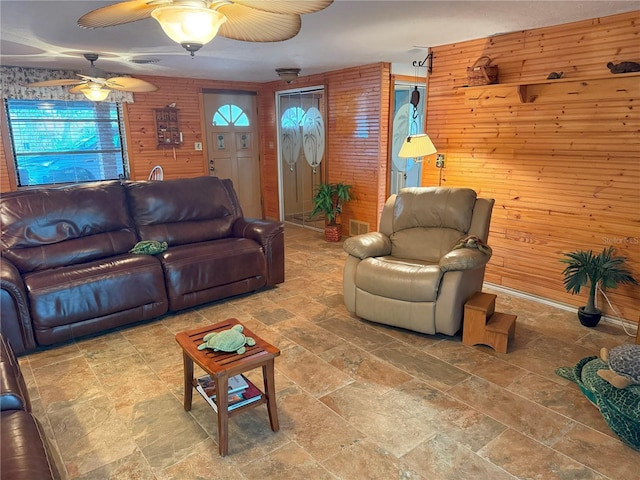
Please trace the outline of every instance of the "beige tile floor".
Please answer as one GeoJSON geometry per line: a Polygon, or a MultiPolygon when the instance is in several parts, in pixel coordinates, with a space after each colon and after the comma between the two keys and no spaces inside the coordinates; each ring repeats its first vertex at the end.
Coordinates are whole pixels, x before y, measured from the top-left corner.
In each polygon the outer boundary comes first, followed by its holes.
{"type": "Polygon", "coordinates": [[[487,347],[463,347],[459,337],[427,336],[366,322],[347,314],[341,299],[341,271],[345,256],[340,244],[325,243],[321,233],[288,225],[286,232],[286,282],[277,288],[196,309],[23,356],[21,362],[37,414],[53,440],[63,469],[68,479],[369,479],[563,479],[607,479],[628,480],[639,478],[640,454],[617,440],[600,415],[573,384],[553,374],[557,366],[571,365],[601,349],[632,341],[619,326],[605,323],[592,330],[579,325],[576,314],[498,292],[498,310],[518,314],[516,337],[507,354],[499,354],[487,347]],[[237,317],[259,335],[282,349],[276,363],[280,432],[271,432],[265,406],[230,419],[228,457],[218,456],[215,415],[203,399],[195,395],[192,412],[182,410],[182,354],[173,336],[177,332],[229,318],[237,317]]]}

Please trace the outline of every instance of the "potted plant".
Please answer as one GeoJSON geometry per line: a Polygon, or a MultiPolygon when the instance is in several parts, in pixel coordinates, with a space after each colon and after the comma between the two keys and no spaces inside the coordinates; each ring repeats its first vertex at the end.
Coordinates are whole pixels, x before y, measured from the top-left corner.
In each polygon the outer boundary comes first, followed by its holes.
{"type": "Polygon", "coordinates": [[[343,204],[351,199],[351,192],[352,186],[341,183],[322,183],[317,185],[315,195],[313,199],[314,207],[309,217],[313,217],[323,212],[325,219],[325,239],[328,241],[340,241],[342,233],[342,225],[337,222],[338,217],[342,210],[343,204]]]}
{"type": "Polygon", "coordinates": [[[639,284],[625,265],[626,257],[614,256],[614,248],[610,246],[597,255],[591,250],[580,250],[564,254],[565,258],[559,260],[567,265],[563,272],[565,289],[572,294],[578,294],[583,286],[589,286],[589,292],[586,306],[579,307],[578,312],[579,321],[585,326],[592,327],[597,325],[601,317],[601,312],[595,305],[596,289],[616,288],[618,284],[639,284]]]}

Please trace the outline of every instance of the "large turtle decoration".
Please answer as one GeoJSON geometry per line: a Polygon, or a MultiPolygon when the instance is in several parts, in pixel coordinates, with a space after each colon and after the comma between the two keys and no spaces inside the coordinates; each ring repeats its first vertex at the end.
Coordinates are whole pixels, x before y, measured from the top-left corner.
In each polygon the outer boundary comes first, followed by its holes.
{"type": "Polygon", "coordinates": [[[610,351],[606,348],[602,348],[600,352],[600,358],[606,363],[608,363],[608,369],[605,368],[598,370],[597,374],[615,387],[622,389],[632,385],[640,385],[640,345],[629,344],[625,344],[612,348],[610,351]]]}
{"type": "Polygon", "coordinates": [[[610,428],[626,443],[635,449],[640,450],[640,384],[635,383],[638,379],[638,344],[631,348],[627,347],[623,348],[615,347],[606,353],[600,353],[608,359],[608,363],[602,359],[595,356],[586,357],[579,361],[575,367],[561,367],[556,369],[556,374],[578,384],[583,394],[594,404],[598,407],[604,419],[610,428]],[[615,380],[626,380],[620,384],[615,380]],[[610,374],[604,372],[612,370],[610,374]],[[612,384],[610,379],[614,380],[612,384]]]}
{"type": "Polygon", "coordinates": [[[198,346],[198,350],[203,350],[206,348],[212,349],[213,351],[236,352],[237,354],[241,354],[245,353],[246,349],[245,345],[252,346],[256,344],[255,340],[250,337],[246,337],[243,333],[244,327],[238,324],[229,329],[218,332],[211,332],[203,337],[203,343],[198,346]]]}

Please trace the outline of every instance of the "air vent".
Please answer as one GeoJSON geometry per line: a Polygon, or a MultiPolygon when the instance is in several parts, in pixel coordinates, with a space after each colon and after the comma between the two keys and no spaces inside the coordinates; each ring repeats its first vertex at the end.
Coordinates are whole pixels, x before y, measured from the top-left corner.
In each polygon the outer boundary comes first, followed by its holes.
{"type": "Polygon", "coordinates": [[[149,58],[137,57],[139,58],[134,58],[130,59],[130,62],[137,64],[155,64],[160,62],[160,58],[149,58]]]}
{"type": "Polygon", "coordinates": [[[369,231],[369,223],[364,222],[352,219],[349,222],[349,236],[353,236],[370,232],[369,231]]]}

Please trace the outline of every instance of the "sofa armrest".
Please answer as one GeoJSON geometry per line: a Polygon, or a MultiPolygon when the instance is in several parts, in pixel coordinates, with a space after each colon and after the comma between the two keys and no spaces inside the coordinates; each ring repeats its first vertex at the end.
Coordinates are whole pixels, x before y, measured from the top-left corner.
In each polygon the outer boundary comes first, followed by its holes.
{"type": "Polygon", "coordinates": [[[3,256],[0,261],[0,327],[4,336],[11,345],[16,355],[35,348],[36,344],[31,321],[28,298],[22,277],[20,273],[13,263],[3,256]]]}
{"type": "Polygon", "coordinates": [[[233,224],[233,234],[235,237],[252,239],[262,245],[267,261],[267,285],[272,286],[284,282],[284,224],[279,221],[248,218],[240,218],[233,224]]]}
{"type": "Polygon", "coordinates": [[[343,248],[348,254],[361,259],[372,257],[391,255],[391,241],[389,237],[379,232],[371,232],[369,233],[363,234],[348,238],[343,242],[343,248]]]}
{"type": "Polygon", "coordinates": [[[439,266],[442,272],[453,271],[459,271],[472,270],[484,267],[488,262],[492,255],[483,253],[476,249],[466,248],[452,250],[440,259],[439,266]]]}
{"type": "Polygon", "coordinates": [[[31,411],[31,406],[28,391],[18,362],[11,348],[7,343],[3,335],[0,334],[0,411],[11,410],[20,410],[31,411]]]}

